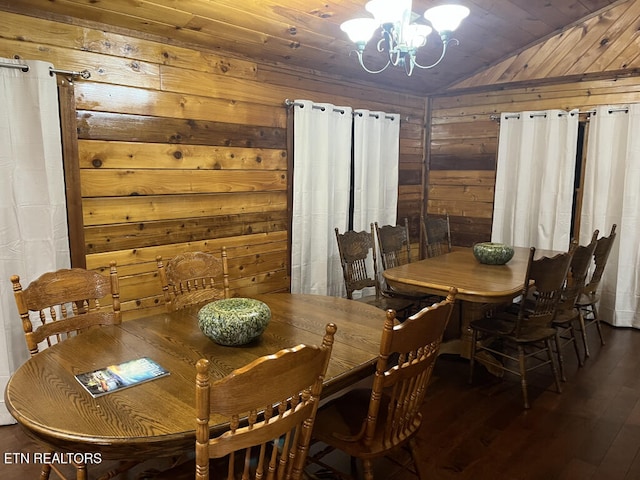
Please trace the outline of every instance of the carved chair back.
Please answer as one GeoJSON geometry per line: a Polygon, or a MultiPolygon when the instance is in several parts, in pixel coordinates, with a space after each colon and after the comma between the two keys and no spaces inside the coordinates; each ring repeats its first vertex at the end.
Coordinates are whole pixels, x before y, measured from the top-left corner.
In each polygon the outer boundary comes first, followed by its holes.
{"type": "Polygon", "coordinates": [[[532,299],[532,302],[524,301],[520,302],[517,318],[514,327],[514,336],[519,337],[529,329],[550,327],[563,294],[565,283],[576,246],[575,241],[567,252],[558,254],[552,257],[542,257],[534,260],[535,248],[531,246],[522,295],[522,299],[532,299]]]}
{"type": "Polygon", "coordinates": [[[11,277],[15,301],[22,324],[28,349],[32,356],[39,352],[39,344],[46,341],[49,346],[94,326],[117,324],[121,322],[118,275],[115,262],[111,262],[109,277],[94,271],[79,268],[63,269],[45,273],[23,289],[18,274],[11,277]],[[110,295],[110,306],[101,306],[100,301],[110,295]],[[32,322],[37,318],[36,325],[32,322]]]}
{"type": "Polygon", "coordinates": [[[210,385],[209,361],[203,358],[197,362],[196,391],[196,480],[205,480],[209,479],[210,459],[226,459],[226,479],[234,479],[241,469],[243,478],[283,478],[300,479],[302,475],[324,378],[330,358],[336,326],[328,323],[321,346],[299,345],[258,359],[210,385]],[[230,426],[223,434],[210,438],[209,420],[212,415],[227,417],[230,426]]]}
{"type": "Polygon", "coordinates": [[[426,258],[430,258],[451,252],[452,247],[451,242],[449,215],[447,214],[443,217],[428,216],[425,218],[421,218],[421,225],[422,235],[424,239],[425,245],[424,244],[426,258]]]}
{"type": "Polygon", "coordinates": [[[394,226],[390,225],[379,226],[377,222],[374,224],[380,250],[380,256],[384,270],[411,262],[410,243],[408,221],[405,217],[403,224],[394,226]]]}
{"type": "Polygon", "coordinates": [[[165,302],[168,310],[173,311],[192,305],[229,297],[229,289],[228,268],[226,248],[222,246],[220,259],[206,252],[188,252],[177,255],[164,264],[161,256],[156,259],[165,302]]]}
{"type": "Polygon", "coordinates": [[[597,291],[610,253],[616,236],[616,229],[617,225],[613,224],[609,236],[598,239],[596,247],[593,255],[595,267],[588,283],[584,286],[583,293],[590,296],[594,296],[597,291]]]}
{"type": "Polygon", "coordinates": [[[363,289],[369,287],[375,287],[376,293],[376,297],[379,297],[380,291],[376,261],[376,250],[373,236],[374,228],[372,223],[370,232],[362,231],[358,232],[351,230],[345,232],[341,234],[336,227],[335,231],[345,284],[347,297],[352,300],[354,291],[363,289]],[[373,265],[369,268],[368,264],[373,265]]]}

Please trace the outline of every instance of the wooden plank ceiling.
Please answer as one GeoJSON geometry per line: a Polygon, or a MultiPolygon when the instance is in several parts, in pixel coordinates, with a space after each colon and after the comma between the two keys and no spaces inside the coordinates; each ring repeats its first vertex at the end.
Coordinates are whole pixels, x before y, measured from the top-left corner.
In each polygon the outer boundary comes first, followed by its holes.
{"type": "MultiPolygon", "coordinates": [[[[106,25],[104,29],[135,31],[136,35],[173,44],[185,44],[199,48],[218,51],[307,72],[322,72],[332,76],[370,83],[416,94],[429,95],[461,81],[484,69],[603,11],[614,5],[636,0],[451,0],[468,6],[472,12],[456,33],[461,45],[452,47],[444,61],[432,70],[416,70],[410,78],[398,67],[376,75],[363,72],[354,55],[349,54],[353,46],[340,28],[342,21],[365,15],[364,0],[77,0],[19,0],[0,0],[0,9],[44,17],[78,24],[98,22],[106,25]]],[[[429,46],[422,48],[418,58],[424,64],[439,56],[439,40],[434,34],[429,46]]],[[[429,7],[445,2],[441,0],[413,0],[413,12],[421,13],[429,7]]],[[[366,60],[374,66],[380,64],[375,45],[371,44],[366,60]]]]}

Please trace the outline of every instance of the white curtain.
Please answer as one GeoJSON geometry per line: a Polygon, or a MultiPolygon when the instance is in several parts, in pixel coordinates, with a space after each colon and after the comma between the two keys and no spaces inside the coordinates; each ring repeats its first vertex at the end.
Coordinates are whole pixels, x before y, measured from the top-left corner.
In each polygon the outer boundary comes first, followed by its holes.
{"type": "Polygon", "coordinates": [[[341,296],[344,289],[342,272],[334,229],[338,228],[343,233],[348,227],[352,123],[352,109],[348,107],[339,107],[329,104],[315,104],[306,100],[296,100],[294,106],[293,216],[292,229],[291,289],[292,293],[306,293],[341,296]]]}
{"type": "MultiPolygon", "coordinates": [[[[3,64],[26,64],[29,68],[28,73],[17,69],[0,67],[0,157],[0,300],[2,328],[0,332],[0,390],[4,391],[10,375],[29,357],[12,292],[11,275],[19,274],[23,287],[46,271],[68,267],[70,263],[67,228],[65,196],[56,80],[49,70],[51,65],[46,62],[0,59],[3,64]]],[[[3,402],[0,408],[0,424],[14,423],[3,402]]]]}
{"type": "Polygon", "coordinates": [[[612,225],[617,223],[617,235],[607,262],[600,285],[599,315],[602,319],[616,326],[640,328],[640,318],[638,314],[640,303],[640,110],[640,103],[627,106],[601,106],[596,109],[596,114],[590,119],[580,232],[581,243],[588,242],[594,230],[598,228],[601,237],[609,235],[612,225]]]}
{"type": "Polygon", "coordinates": [[[353,229],[357,231],[370,230],[370,224],[377,221],[381,225],[395,225],[397,213],[398,185],[400,115],[359,109],[354,114],[354,186],[353,229]]]}
{"type": "Polygon", "coordinates": [[[540,112],[503,113],[501,117],[492,230],[492,242],[502,242],[516,246],[560,250],[566,250],[570,242],[574,183],[578,128],[578,111],[549,110],[540,112]]]}

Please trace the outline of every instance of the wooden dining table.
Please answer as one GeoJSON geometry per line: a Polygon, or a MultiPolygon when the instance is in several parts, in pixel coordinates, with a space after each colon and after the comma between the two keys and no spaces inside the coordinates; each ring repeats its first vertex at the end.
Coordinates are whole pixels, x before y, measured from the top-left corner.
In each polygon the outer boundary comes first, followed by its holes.
{"type": "MultiPolygon", "coordinates": [[[[521,294],[523,290],[530,249],[521,247],[514,247],[514,257],[504,265],[492,265],[482,264],[474,257],[472,248],[457,248],[446,254],[409,263],[385,270],[383,275],[388,285],[399,292],[414,293],[424,293],[445,296],[451,287],[456,287],[458,291],[456,298],[460,305],[460,324],[458,330],[458,337],[443,343],[440,353],[456,353],[465,358],[470,358],[472,334],[468,324],[473,320],[479,318],[496,305],[508,303],[521,294]]],[[[561,252],[540,249],[536,251],[535,258],[554,255],[561,252]]]]}
{"type": "MultiPolygon", "coordinates": [[[[343,298],[314,295],[278,293],[254,296],[269,306],[273,317],[263,334],[250,344],[234,347],[218,345],[203,334],[197,324],[198,307],[126,321],[119,325],[96,328],[67,339],[40,352],[20,367],[10,379],[5,391],[6,407],[30,436],[57,451],[70,452],[100,452],[103,458],[128,458],[175,455],[193,450],[195,439],[195,365],[199,358],[208,358],[213,378],[221,378],[259,357],[302,343],[320,345],[328,322],[337,324],[337,332],[323,390],[323,398],[373,374],[386,312],[360,302],[343,298]],[[75,380],[75,375],[140,357],[149,357],[170,372],[167,376],[94,398],[75,380]]],[[[213,416],[213,430],[225,427],[213,416]]]]}

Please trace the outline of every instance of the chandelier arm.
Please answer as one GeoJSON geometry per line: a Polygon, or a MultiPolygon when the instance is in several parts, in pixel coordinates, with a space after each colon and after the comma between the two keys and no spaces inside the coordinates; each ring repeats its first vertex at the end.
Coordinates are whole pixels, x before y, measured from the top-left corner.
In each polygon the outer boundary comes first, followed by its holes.
{"type": "Polygon", "coordinates": [[[390,59],[385,66],[378,70],[371,70],[364,65],[362,52],[358,50],[352,50],[351,54],[352,53],[356,52],[358,59],[358,60],[361,66],[365,71],[369,73],[374,74],[380,73],[387,69],[391,63],[390,59]]]}
{"type": "Polygon", "coordinates": [[[405,73],[408,75],[406,76],[411,76],[413,72],[414,67],[416,64],[414,59],[413,57],[407,62],[405,62],[405,73]]]}
{"type": "Polygon", "coordinates": [[[442,53],[438,59],[433,63],[429,65],[422,66],[418,62],[414,60],[413,62],[415,66],[421,69],[429,69],[434,67],[442,61],[446,54],[449,43],[453,43],[455,45],[459,45],[459,41],[455,38],[451,38],[443,41],[442,53]]]}

